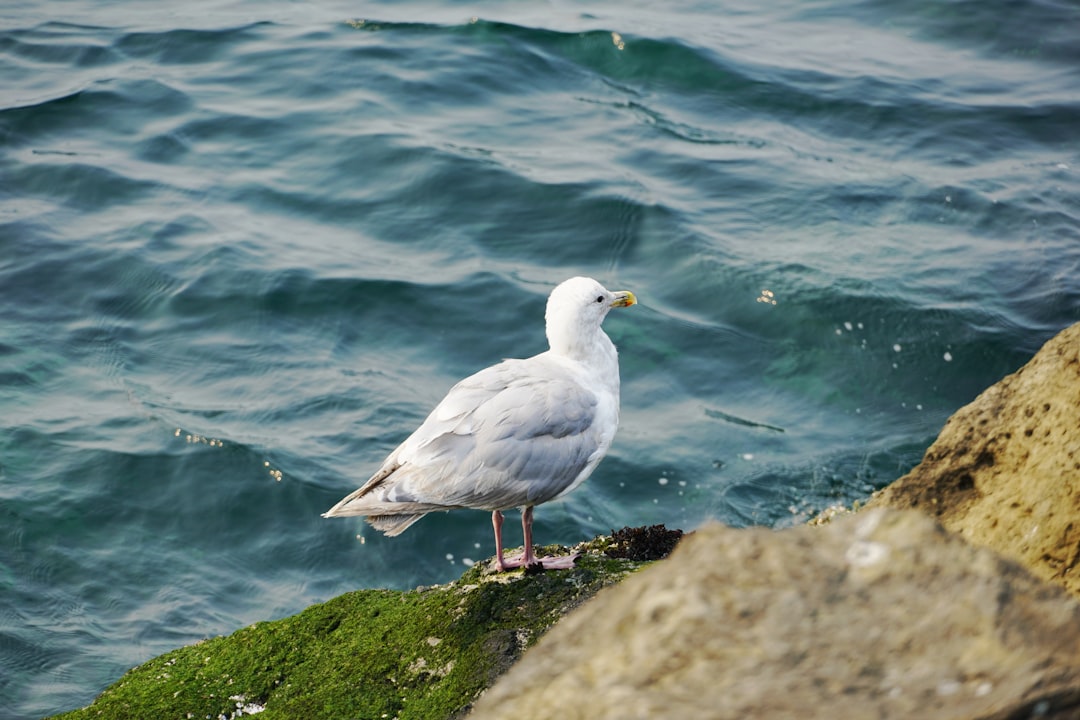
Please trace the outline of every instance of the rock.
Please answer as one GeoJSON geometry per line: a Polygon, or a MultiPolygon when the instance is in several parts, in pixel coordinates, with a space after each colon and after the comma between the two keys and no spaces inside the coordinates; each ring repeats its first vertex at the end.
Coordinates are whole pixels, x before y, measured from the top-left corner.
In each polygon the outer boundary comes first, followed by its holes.
{"type": "Polygon", "coordinates": [[[610,538],[599,538],[576,549],[583,553],[575,568],[559,572],[490,574],[478,564],[453,583],[409,591],[361,590],[310,607],[295,616],[249,626],[229,635],[171,651],[129,671],[87,707],[59,716],[64,719],[233,718],[258,712],[261,718],[334,718],[452,718],[464,716],[475,699],[558,619],[601,589],[643,566],[641,562],[608,558],[603,552],[612,542],[610,538]]]}
{"type": "Polygon", "coordinates": [[[970,545],[919,513],[877,509],[837,519],[825,527],[802,527],[778,532],[760,528],[737,530],[711,524],[684,539],[672,556],[607,589],[562,620],[478,701],[471,719],[741,718],[1074,718],[1080,716],[1080,605],[1063,591],[1038,580],[1020,566],[986,549],[970,545]]]}
{"type": "Polygon", "coordinates": [[[1073,325],[1052,339],[1023,368],[992,386],[951,417],[917,468],[882,491],[866,505],[916,508],[933,516],[947,528],[969,540],[1020,560],[1036,574],[1080,596],[1080,423],[1080,324],[1073,325]]]}
{"type": "Polygon", "coordinates": [[[708,526],[681,541],[673,556],[604,591],[560,621],[563,614],[642,565],[626,558],[657,558],[679,539],[661,526],[621,532],[583,548],[578,567],[568,571],[489,576],[476,566],[455,583],[407,592],[372,590],[349,593],[295,615],[167,653],[127,673],[90,705],[63,718],[237,717],[258,712],[265,718],[321,717],[456,718],[553,623],[560,622],[480,699],[472,718],[497,718],[859,718],[1068,719],[1080,717],[1080,603],[992,550],[1020,560],[1041,576],[1080,594],[1080,328],[1077,324],[1052,340],[1023,368],[991,388],[951,418],[919,466],[853,515],[834,511],[829,524],[781,531],[708,526]],[[956,536],[924,515],[889,507],[927,511],[956,536]]]}

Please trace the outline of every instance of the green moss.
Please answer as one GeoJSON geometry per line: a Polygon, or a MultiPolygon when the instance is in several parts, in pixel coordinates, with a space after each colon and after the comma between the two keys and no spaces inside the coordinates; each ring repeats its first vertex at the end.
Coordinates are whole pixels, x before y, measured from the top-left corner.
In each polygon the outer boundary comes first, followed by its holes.
{"type": "Polygon", "coordinates": [[[244,705],[262,707],[261,720],[280,718],[401,718],[453,718],[468,712],[472,702],[565,612],[644,564],[602,556],[607,539],[600,538],[587,546],[575,569],[526,575],[521,571],[499,575],[487,574],[477,565],[452,584],[408,591],[364,590],[348,593],[278,621],[257,623],[236,632],[167,653],[128,672],[87,707],[57,717],[66,720],[144,718],[233,718],[244,705]]]}

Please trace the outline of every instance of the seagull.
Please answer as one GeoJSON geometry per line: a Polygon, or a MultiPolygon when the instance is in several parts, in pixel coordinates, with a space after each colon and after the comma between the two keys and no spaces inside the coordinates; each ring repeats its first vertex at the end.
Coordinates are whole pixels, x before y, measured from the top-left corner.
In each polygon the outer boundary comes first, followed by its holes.
{"type": "Polygon", "coordinates": [[[507,359],[456,383],[415,432],[397,447],[365,484],[335,505],[322,517],[362,516],[386,536],[397,536],[429,512],[466,508],[491,511],[494,531],[497,569],[502,571],[539,564],[545,569],[572,568],[577,556],[536,557],[532,545],[533,507],[568,494],[587,479],[607,453],[618,427],[620,383],[617,350],[601,326],[610,309],[632,306],[638,302],[631,291],[609,291],[593,278],[575,277],[560,283],[549,295],[545,317],[549,350],[525,359],[507,359]],[[525,549],[523,554],[504,558],[502,538],[503,511],[520,507],[525,549]]]}

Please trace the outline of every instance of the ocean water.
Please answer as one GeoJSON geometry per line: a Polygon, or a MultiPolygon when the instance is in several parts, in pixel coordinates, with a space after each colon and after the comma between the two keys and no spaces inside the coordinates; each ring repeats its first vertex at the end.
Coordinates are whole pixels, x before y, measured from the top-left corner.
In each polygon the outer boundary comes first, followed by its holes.
{"type": "MultiPolygon", "coordinates": [[[[0,5],[0,718],[32,718],[84,705],[129,667],[175,647],[289,613],[356,587],[407,587],[446,581],[493,553],[489,518],[479,511],[430,516],[398,538],[382,538],[357,520],[324,520],[318,515],[363,481],[457,379],[499,360],[543,351],[543,301],[557,282],[582,273],[636,293],[641,306],[611,314],[606,326],[622,357],[622,423],[610,455],[589,481],[567,500],[537,509],[536,540],[569,544],[621,526],[660,523],[689,530],[706,521],[786,527],[833,503],[857,501],[911,469],[951,413],[1030,358],[1045,340],[1080,317],[1080,9],[1058,0],[785,1],[343,3],[253,2],[138,3],[71,0],[0,5]]],[[[513,518],[506,541],[521,543],[513,518]]]]}

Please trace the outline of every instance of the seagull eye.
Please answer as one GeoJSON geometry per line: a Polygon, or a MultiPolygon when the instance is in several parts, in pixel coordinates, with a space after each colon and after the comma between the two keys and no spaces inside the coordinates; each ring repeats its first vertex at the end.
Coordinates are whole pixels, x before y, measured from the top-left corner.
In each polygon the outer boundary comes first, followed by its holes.
{"type": "Polygon", "coordinates": [[[599,296],[596,298],[596,302],[598,303],[602,303],[604,299],[604,297],[603,296],[599,296]]]}

